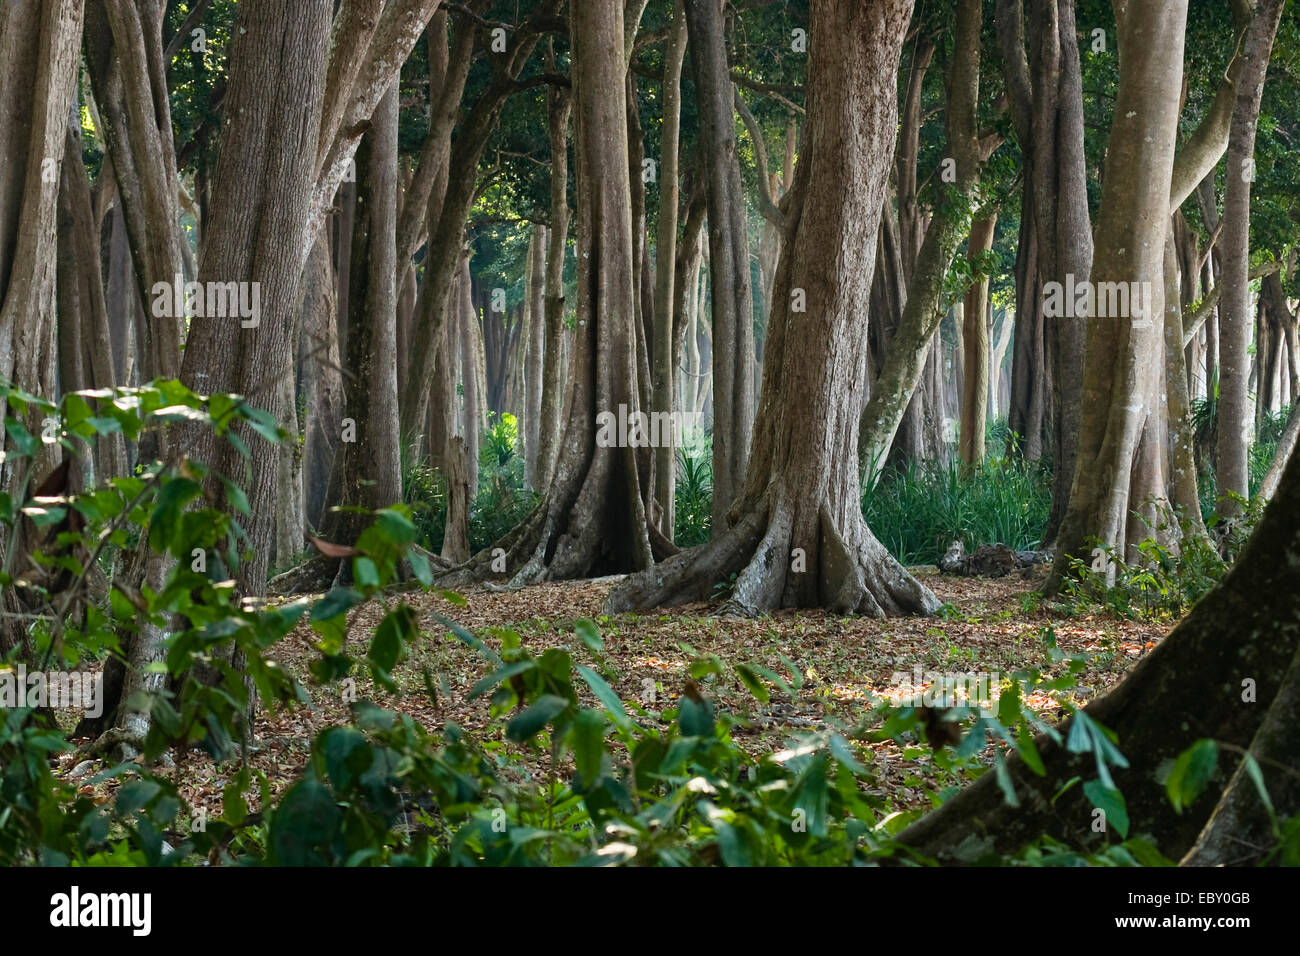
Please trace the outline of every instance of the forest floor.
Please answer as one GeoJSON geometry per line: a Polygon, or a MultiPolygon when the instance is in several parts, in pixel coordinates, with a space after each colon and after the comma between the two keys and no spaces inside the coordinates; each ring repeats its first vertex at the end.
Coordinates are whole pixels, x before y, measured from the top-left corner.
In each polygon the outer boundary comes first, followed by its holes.
{"type": "MultiPolygon", "coordinates": [[[[469,700],[472,685],[492,671],[491,665],[429,615],[433,612],[455,621],[499,651],[498,629],[514,630],[534,657],[553,645],[569,647],[576,663],[591,663],[589,653],[572,628],[583,617],[598,623],[604,640],[605,675],[622,700],[638,703],[653,714],[673,706],[687,684],[690,661],[712,653],[724,663],[723,673],[703,681],[700,689],[719,709],[745,719],[731,733],[754,756],[782,750],[793,734],[832,725],[853,728],[882,697],[897,693],[896,674],[914,671],[1010,673],[1032,667],[1053,674],[1067,666],[1049,650],[1051,634],[1066,657],[1082,655],[1089,659],[1070,691],[1032,696],[1027,701],[1049,723],[1061,718],[1064,697],[1079,705],[1108,690],[1169,631],[1168,624],[1120,620],[1108,615],[1064,615],[1041,610],[1036,591],[1043,575],[994,579],[956,577],[921,568],[913,569],[950,609],[943,617],[877,619],[840,617],[817,611],[786,611],[753,619],[717,618],[717,604],[688,605],[662,614],[602,616],[603,601],[613,580],[547,583],[508,593],[472,587],[461,592],[468,603],[460,608],[434,593],[414,591],[399,595],[419,612],[422,634],[393,672],[398,695],[373,686],[367,673],[356,678],[356,697],[411,716],[432,732],[451,721],[480,737],[502,738],[499,722],[491,732],[490,693],[469,700]],[[768,703],[760,704],[734,673],[737,664],[758,664],[783,676],[794,695],[772,687],[768,703]],[[437,691],[435,702],[424,687],[426,667],[437,691]]],[[[312,686],[306,669],[314,654],[314,636],[304,621],[274,649],[273,656],[303,681],[313,699],[312,707],[259,713],[249,767],[264,774],[277,795],[293,783],[309,761],[311,738],[330,725],[348,722],[349,709],[336,687],[312,686]]],[[[923,744],[855,741],[860,759],[871,762],[882,798],[899,810],[928,805],[931,793],[956,782],[923,744]]],[[[220,814],[222,789],[238,769],[238,760],[221,766],[197,749],[177,756],[171,774],[186,801],[220,814]]],[[[349,625],[348,651],[360,657],[384,610],[373,603],[355,611],[349,625]]],[[[548,757],[509,745],[524,756],[514,772],[540,780],[548,773],[548,757]]],[[[82,789],[101,800],[118,784],[111,780],[82,789]]],[[[68,754],[61,770],[67,774],[79,758],[68,754]]],[[[594,699],[582,681],[574,681],[580,695],[594,699]]],[[[88,780],[93,770],[84,764],[76,769],[88,780]]]]}

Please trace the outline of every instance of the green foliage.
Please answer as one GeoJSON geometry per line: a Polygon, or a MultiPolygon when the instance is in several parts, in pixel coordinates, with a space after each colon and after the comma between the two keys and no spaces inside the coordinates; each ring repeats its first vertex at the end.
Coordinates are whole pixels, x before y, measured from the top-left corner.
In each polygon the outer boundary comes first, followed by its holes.
{"type": "MultiPolygon", "coordinates": [[[[682,696],[647,705],[622,701],[610,686],[617,676],[596,623],[577,621],[572,645],[552,644],[535,654],[512,629],[491,630],[497,648],[433,611],[427,618],[480,655],[486,672],[470,692],[489,699],[490,723],[474,735],[451,723],[432,733],[413,718],[363,701],[352,704],[351,722],[316,735],[306,771],[277,801],[266,779],[241,768],[230,773],[219,816],[198,827],[172,781],[153,772],[154,760],[167,748],[200,746],[222,762],[236,755],[251,683],[267,708],[292,708],[308,701],[306,689],[267,656],[300,620],[311,626],[316,654],[309,672],[322,689],[364,673],[380,688],[399,694],[393,672],[415,642],[431,639],[415,609],[385,590],[405,561],[423,587],[432,588],[431,568],[411,547],[420,532],[405,504],[378,510],[356,544],[351,586],[338,586],[319,599],[264,607],[241,600],[225,576],[238,568],[240,533],[233,515],[247,509],[237,485],[180,458],[80,494],[1,501],[0,519],[11,527],[25,515],[49,526],[73,508],[88,519],[85,531],[61,534],[57,546],[130,545],[128,529],[156,553],[172,554],[163,586],[129,596],[118,585],[79,622],[54,615],[50,634],[33,627],[37,651],[72,665],[86,653],[116,649],[118,635],[149,622],[167,629],[163,664],[171,685],[130,702],[151,717],[143,761],[112,766],[97,777],[122,780],[113,798],[98,805],[50,771],[50,758],[70,747],[62,733],[26,706],[0,711],[0,864],[187,865],[201,860],[230,865],[845,865],[898,857],[926,864],[892,839],[919,811],[898,812],[883,801],[863,740],[915,741],[926,725],[920,708],[884,702],[856,728],[835,723],[794,737],[777,753],[754,756],[734,739],[745,718],[713,707],[712,688],[734,678],[760,703],[800,691],[799,668],[787,660],[792,682],[757,664],[724,662],[683,645],[692,660],[682,696]],[[347,635],[349,614],[371,603],[383,612],[368,639],[347,635]],[[197,548],[221,553],[204,574],[184,560],[197,548]],[[200,660],[217,672],[215,683],[200,684],[192,675],[200,660]],[[542,757],[544,773],[535,774],[525,756],[542,757]]],[[[955,746],[934,746],[933,765],[952,784],[931,797],[935,806],[988,768],[982,755],[991,738],[1018,755],[1033,774],[1046,775],[1035,734],[1096,759],[1096,780],[1072,780],[1106,816],[1121,841],[1084,855],[1043,839],[1012,859],[971,858],[970,862],[1140,864],[1164,861],[1148,844],[1127,837],[1126,809],[1110,770],[1127,765],[1111,733],[1077,710],[1065,735],[1038,716],[1025,701],[1070,687],[1085,661],[1066,658],[1049,626],[1042,634],[1052,676],[1034,668],[1009,676],[991,710],[956,705],[942,719],[958,724],[955,746]]],[[[32,408],[62,417],[62,440],[120,429],[133,436],[179,421],[209,426],[247,452],[236,432],[245,427],[274,440],[282,437],[263,415],[232,396],[197,396],[172,382],[68,397],[61,408],[9,389],[3,394],[20,417],[32,408]]],[[[1170,787],[1185,803],[1205,771],[1205,759],[1187,760],[1170,787]]],[[[5,421],[20,461],[39,449],[21,421],[5,421]]],[[[1007,802],[1017,805],[1020,797],[999,753],[992,767],[1007,802]]],[[[83,567],[75,547],[35,558],[74,570],[83,567]]]]}
{"type": "Polygon", "coordinates": [[[1154,533],[1136,545],[1141,558],[1131,565],[1111,547],[1103,548],[1094,538],[1091,563],[1074,557],[1065,580],[1065,594],[1077,612],[1100,606],[1119,617],[1133,619],[1175,620],[1209,591],[1226,572],[1227,565],[1210,540],[1196,532],[1193,522],[1181,513],[1166,506],[1157,506],[1157,525],[1149,530],[1154,533]],[[1180,544],[1174,551],[1161,541],[1169,542],[1176,527],[1180,544]]]}
{"type": "MultiPolygon", "coordinates": [[[[525,461],[517,452],[518,430],[516,417],[508,413],[499,417],[481,437],[479,456],[479,484],[470,512],[470,548],[475,551],[492,544],[523,520],[537,503],[538,495],[526,486],[525,461]]],[[[403,500],[412,511],[412,519],[418,531],[417,543],[430,550],[440,550],[445,528],[447,503],[446,480],[440,471],[427,462],[410,462],[403,451],[403,500]]]]}
{"type": "Polygon", "coordinates": [[[479,481],[470,516],[470,542],[472,552],[491,545],[523,521],[536,505],[538,498],[536,493],[527,488],[524,458],[517,453],[518,431],[517,421],[514,415],[507,413],[500,416],[484,434],[480,446],[479,481]]]}
{"type": "Polygon", "coordinates": [[[954,539],[961,539],[972,549],[984,544],[1003,543],[1018,549],[1034,548],[1041,537],[1050,509],[1051,475],[1038,463],[991,458],[967,476],[955,462],[943,467],[934,463],[911,463],[904,469],[884,474],[873,490],[863,493],[863,514],[874,535],[905,565],[936,563],[954,539]]]}
{"type": "Polygon", "coordinates": [[[684,548],[704,543],[708,540],[711,532],[712,508],[712,479],[711,458],[706,450],[697,455],[689,456],[682,450],[677,451],[677,472],[675,488],[675,505],[674,540],[677,545],[684,548]]]}

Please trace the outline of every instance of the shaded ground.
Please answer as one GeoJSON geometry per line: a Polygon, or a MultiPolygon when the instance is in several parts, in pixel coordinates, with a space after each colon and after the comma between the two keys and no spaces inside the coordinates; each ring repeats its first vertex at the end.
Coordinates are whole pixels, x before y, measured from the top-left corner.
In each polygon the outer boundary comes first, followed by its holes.
{"type": "MultiPolygon", "coordinates": [[[[400,596],[419,611],[423,638],[393,673],[399,695],[374,688],[367,673],[355,679],[355,696],[410,715],[432,731],[450,720],[482,737],[490,720],[488,694],[469,701],[470,687],[490,671],[489,664],[429,616],[431,610],[456,621],[499,650],[498,629],[514,629],[534,656],[555,644],[569,647],[576,662],[589,662],[588,653],[571,627],[581,617],[597,621],[604,638],[608,680],[623,700],[638,703],[652,714],[673,706],[686,685],[688,664],[700,655],[715,654],[726,664],[723,675],[707,678],[701,689],[721,709],[747,719],[732,734],[753,755],[782,749],[791,734],[834,722],[851,728],[871,709],[873,699],[899,692],[893,675],[921,671],[1008,673],[1029,667],[1054,671],[1044,636],[1049,627],[1065,655],[1087,654],[1090,660],[1069,697],[1079,704],[1107,690],[1169,630],[1165,625],[1119,621],[1106,616],[1064,617],[1039,611],[1035,590],[1041,578],[976,579],[947,576],[925,568],[913,569],[953,611],[944,618],[847,619],[816,611],[789,611],[750,620],[709,617],[716,604],[694,604],[659,615],[601,617],[603,600],[614,581],[550,583],[512,592],[466,589],[466,608],[417,590],[400,596]],[[768,704],[759,704],[734,674],[735,663],[758,664],[782,675],[795,691],[792,697],[773,687],[768,704]],[[427,667],[438,690],[436,702],[425,691],[423,671],[427,667]]],[[[337,687],[310,686],[307,675],[314,637],[304,622],[277,647],[275,657],[309,686],[313,707],[259,714],[250,766],[267,774],[274,793],[288,788],[307,763],[311,738],[328,725],[347,722],[349,710],[337,687]]],[[[929,804],[929,793],[955,782],[922,744],[855,741],[861,759],[871,762],[883,797],[899,810],[929,804]]],[[[221,792],[239,763],[218,766],[199,750],[178,755],[173,773],[184,798],[214,815],[221,813],[221,792]]],[[[350,624],[349,651],[358,655],[384,610],[371,605],[356,612],[350,624]]],[[[1061,703],[1043,694],[1028,701],[1045,719],[1056,720],[1061,703]]],[[[543,757],[524,759],[517,772],[542,771],[543,757]]],[[[71,772],[75,759],[68,754],[62,770],[71,772]]],[[[84,790],[107,792],[113,781],[84,790]]],[[[89,779],[91,763],[75,768],[89,779]]]]}

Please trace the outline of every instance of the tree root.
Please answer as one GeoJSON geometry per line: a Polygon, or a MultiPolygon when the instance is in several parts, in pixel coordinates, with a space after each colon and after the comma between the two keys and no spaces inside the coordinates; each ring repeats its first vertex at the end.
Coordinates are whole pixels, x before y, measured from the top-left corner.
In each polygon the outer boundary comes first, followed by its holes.
{"type": "Polygon", "coordinates": [[[771,508],[757,507],[743,512],[730,528],[706,544],[674,556],[648,570],[632,574],[612,591],[606,603],[610,614],[706,600],[717,585],[737,575],[726,607],[749,617],[784,607],[825,607],[837,613],[860,613],[876,616],[935,613],[940,601],[889,554],[856,515],[849,516],[847,532],[843,533],[827,507],[811,515],[779,497],[771,508]]]}
{"type": "Polygon", "coordinates": [[[118,762],[134,760],[144,751],[144,739],[140,735],[121,727],[111,727],[98,737],[82,745],[77,752],[78,756],[84,758],[107,756],[118,762]]]}

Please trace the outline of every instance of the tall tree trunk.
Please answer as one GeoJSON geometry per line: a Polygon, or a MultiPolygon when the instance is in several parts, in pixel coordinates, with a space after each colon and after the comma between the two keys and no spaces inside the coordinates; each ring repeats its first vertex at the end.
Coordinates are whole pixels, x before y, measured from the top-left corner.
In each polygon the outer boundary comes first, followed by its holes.
{"type": "MultiPolygon", "coordinates": [[[[678,205],[679,145],[681,102],[681,78],[687,38],[687,30],[682,0],[675,0],[665,64],[661,137],[659,208],[656,238],[655,300],[656,308],[653,337],[653,395],[652,412],[669,414],[673,411],[675,391],[675,347],[676,283],[678,205]]],[[[674,536],[676,453],[675,443],[671,439],[656,448],[654,496],[659,505],[657,528],[670,541],[674,536]]]]}
{"type": "MultiPolygon", "coordinates": [[[[547,252],[545,286],[545,349],[543,373],[543,387],[538,448],[538,487],[549,487],[557,458],[561,413],[565,405],[567,365],[563,358],[565,294],[563,276],[569,229],[567,139],[572,102],[569,92],[561,88],[551,88],[547,95],[548,134],[551,162],[549,246],[547,252]]],[[[554,55],[548,50],[548,68],[554,68],[554,55]]]]}
{"type": "Polygon", "coordinates": [[[1220,304],[1219,349],[1219,388],[1216,474],[1219,499],[1215,509],[1220,516],[1228,518],[1241,514],[1241,500],[1249,497],[1248,455],[1251,426],[1248,384],[1251,329],[1249,278],[1249,236],[1251,183],[1254,177],[1254,145],[1264,80],[1284,0],[1261,0],[1246,34],[1229,139],[1223,229],[1218,248],[1222,256],[1223,293],[1220,304]]]}
{"type": "MultiPolygon", "coordinates": [[[[650,529],[644,510],[635,445],[610,426],[610,417],[641,415],[636,362],[631,189],[627,157],[626,65],[623,42],[624,20],[620,4],[578,4],[570,10],[578,224],[578,321],[566,422],[555,471],[546,495],[532,515],[495,545],[505,551],[506,569],[517,586],[543,579],[559,579],[648,568],[653,560],[650,529]]],[[[493,549],[485,549],[446,579],[452,582],[485,575],[500,567],[493,549]]]]}
{"type": "Polygon", "coordinates": [[[476,496],[478,487],[480,437],[484,424],[484,391],[480,369],[480,321],[474,300],[468,253],[461,257],[461,283],[462,295],[458,316],[456,340],[459,344],[462,377],[461,382],[464,401],[463,422],[467,461],[466,473],[469,491],[468,499],[471,504],[476,496]]]}
{"type": "MultiPolygon", "coordinates": [[[[425,282],[431,283],[428,309],[415,313],[412,340],[414,349],[410,359],[415,368],[430,369],[434,363],[433,349],[441,338],[440,329],[459,306],[448,298],[459,264],[466,220],[475,198],[479,160],[522,71],[538,41],[541,23],[555,14],[562,0],[543,0],[513,34],[508,55],[493,58],[491,78],[479,99],[462,116],[449,158],[446,191],[436,223],[430,222],[425,265],[425,282]]],[[[401,404],[401,432],[416,435],[428,416],[429,386],[428,376],[411,376],[401,404]]]]}
{"type": "MultiPolygon", "coordinates": [[[[56,311],[57,214],[68,121],[75,97],[82,18],[82,4],[25,3],[0,5],[0,115],[6,135],[0,141],[0,382],[10,383],[38,395],[56,396],[58,365],[56,311]]],[[[57,445],[45,445],[34,458],[0,461],[0,491],[22,500],[56,464],[57,445]]],[[[26,627],[8,616],[0,622],[0,656],[8,653],[17,643],[27,643],[26,627]]],[[[21,567],[26,543],[20,528],[0,530],[0,553],[16,556],[21,567]]],[[[0,612],[17,611],[14,589],[5,587],[0,594],[0,612]]],[[[22,419],[30,434],[42,433],[41,414],[33,409],[22,419]]],[[[0,449],[4,443],[8,402],[0,398],[0,449]]]]}
{"type": "Polygon", "coordinates": [[[543,390],[542,371],[544,366],[545,336],[545,270],[546,226],[536,224],[532,231],[526,275],[526,305],[525,318],[527,346],[524,368],[525,401],[521,434],[524,438],[526,470],[526,479],[530,488],[538,489],[538,448],[543,390]]]}
{"type": "Polygon", "coordinates": [[[819,606],[874,614],[935,611],[939,601],[891,557],[862,521],[857,463],[858,414],[867,360],[866,317],[880,218],[897,125],[896,73],[912,0],[861,4],[853,0],[813,0],[811,12],[808,122],[788,215],[789,231],[778,272],[753,452],[743,493],[710,543],[671,558],[648,572],[630,576],[611,593],[608,605],[615,611],[703,599],[720,582],[737,573],[731,604],[750,612],[786,606],[819,606]],[[798,285],[807,292],[807,311],[796,308],[790,292],[798,285]]]}
{"type": "MultiPolygon", "coordinates": [[[[301,305],[300,288],[303,266],[298,247],[309,219],[318,126],[330,30],[329,9],[278,0],[239,7],[213,195],[223,197],[214,207],[200,261],[199,282],[246,283],[257,290],[260,314],[253,318],[197,317],[191,320],[181,379],[197,392],[238,392],[283,422],[288,410],[278,407],[278,383],[292,377],[294,315],[301,305]],[[301,123],[283,123],[287,115],[302,116],[301,123]]],[[[192,456],[239,480],[242,475],[252,515],[245,521],[250,553],[238,576],[245,594],[262,594],[272,551],[278,484],[277,456],[256,453],[246,462],[208,431],[192,436],[192,456]]]]}
{"type": "Polygon", "coordinates": [[[303,518],[305,527],[318,530],[322,527],[331,472],[341,435],[340,424],[344,414],[345,397],[336,316],[336,299],[326,229],[321,229],[303,280],[302,325],[299,358],[305,416],[303,424],[303,518]]]}
{"type": "Polygon", "coordinates": [[[1097,293],[1087,318],[1087,345],[1084,359],[1083,412],[1076,467],[1067,512],[1061,528],[1055,564],[1046,589],[1057,590],[1074,557],[1091,564],[1092,537],[1123,556],[1129,507],[1130,478],[1141,432],[1150,408],[1164,319],[1164,256],[1177,124],[1187,0],[1174,0],[1161,6],[1128,6],[1119,23],[1121,71],[1096,233],[1097,252],[1092,271],[1093,289],[1106,289],[1103,283],[1134,284],[1144,293],[1145,309],[1113,309],[1117,299],[1097,293]]]}
{"type": "MultiPolygon", "coordinates": [[[[978,467],[984,461],[989,369],[989,278],[983,274],[966,293],[962,334],[965,362],[960,431],[960,461],[968,468],[978,467]]],[[[991,250],[997,217],[995,213],[973,224],[968,247],[968,258],[975,268],[981,256],[991,250]]]]}
{"type": "MultiPolygon", "coordinates": [[[[950,264],[962,239],[968,234],[970,215],[968,204],[972,203],[981,165],[996,144],[981,145],[976,119],[979,79],[981,10],[979,4],[963,0],[958,10],[955,47],[950,70],[947,109],[947,159],[953,160],[955,196],[948,198],[927,231],[908,282],[907,299],[888,352],[862,415],[864,457],[869,463],[884,460],[933,351],[936,364],[940,359],[937,335],[943,316],[943,283],[950,264]]],[[[931,387],[931,404],[939,403],[938,415],[942,417],[941,390],[931,387]]]]}
{"type": "Polygon", "coordinates": [[[744,480],[754,418],[753,311],[744,199],[738,162],[733,105],[734,92],[727,60],[723,7],[719,0],[684,0],[699,115],[709,220],[711,295],[713,327],[713,528],[716,535],[726,526],[726,515],[744,480]]]}
{"type": "Polygon", "coordinates": [[[351,545],[369,523],[368,515],[350,509],[378,510],[401,500],[402,492],[397,410],[396,303],[396,251],[398,95],[396,81],[377,107],[372,124],[357,152],[357,204],[353,238],[348,340],[345,420],[350,421],[355,440],[340,442],[334,466],[342,475],[337,483],[341,510],[332,511],[323,528],[327,537],[351,545]]]}
{"type": "Polygon", "coordinates": [[[161,34],[166,7],[166,0],[146,0],[135,4],[112,0],[91,0],[87,5],[86,58],[97,105],[105,124],[106,139],[131,244],[139,294],[150,315],[145,327],[144,379],[176,377],[181,365],[181,332],[184,316],[170,314],[158,315],[151,304],[172,299],[167,292],[183,274],[176,163],[161,34]]]}
{"type": "MultiPolygon", "coordinates": [[[[81,388],[102,388],[125,384],[117,378],[113,355],[125,345],[113,340],[107,311],[101,266],[100,231],[96,223],[89,180],[81,156],[80,126],[66,129],[59,198],[58,289],[61,336],[65,320],[76,331],[67,348],[60,342],[60,354],[81,355],[82,376],[75,381],[63,376],[63,392],[81,388]]],[[[121,434],[100,435],[92,450],[95,476],[101,481],[128,474],[125,443],[121,434]]]]}

